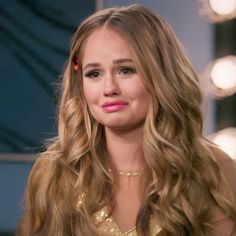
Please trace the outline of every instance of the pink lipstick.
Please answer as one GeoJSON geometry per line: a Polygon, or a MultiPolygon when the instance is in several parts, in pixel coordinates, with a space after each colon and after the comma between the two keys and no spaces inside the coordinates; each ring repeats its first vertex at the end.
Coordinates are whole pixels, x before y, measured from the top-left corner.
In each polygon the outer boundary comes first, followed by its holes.
{"type": "Polygon", "coordinates": [[[113,112],[118,111],[122,109],[128,105],[128,103],[124,101],[119,101],[121,100],[117,101],[106,102],[101,106],[105,111],[109,112],[113,112]]]}

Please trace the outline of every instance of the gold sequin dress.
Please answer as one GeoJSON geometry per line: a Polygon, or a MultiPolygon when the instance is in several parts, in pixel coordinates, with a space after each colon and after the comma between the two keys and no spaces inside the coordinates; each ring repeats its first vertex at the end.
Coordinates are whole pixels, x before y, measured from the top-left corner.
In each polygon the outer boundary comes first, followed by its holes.
{"type": "MultiPolygon", "coordinates": [[[[94,216],[94,220],[100,234],[102,236],[106,235],[107,236],[137,236],[137,233],[135,228],[131,229],[128,231],[124,233],[122,233],[117,225],[112,218],[113,217],[108,217],[107,213],[106,212],[106,208],[104,208],[96,213],[94,216]]],[[[155,222],[153,218],[151,216],[150,222],[150,226],[151,236],[157,236],[161,229],[160,228],[155,222]]]]}
{"type": "MultiPolygon", "coordinates": [[[[98,230],[100,236],[137,236],[137,233],[136,228],[131,229],[126,232],[122,233],[118,226],[112,218],[113,217],[108,217],[107,211],[106,207],[99,211],[94,214],[94,222],[97,226],[98,230]]],[[[149,224],[151,235],[152,236],[158,236],[158,234],[161,230],[160,226],[157,223],[153,216],[152,217],[151,215],[149,224]]],[[[83,201],[85,196],[85,194],[84,193],[79,197],[77,205],[78,209],[82,203],[83,205],[83,201]]]]}

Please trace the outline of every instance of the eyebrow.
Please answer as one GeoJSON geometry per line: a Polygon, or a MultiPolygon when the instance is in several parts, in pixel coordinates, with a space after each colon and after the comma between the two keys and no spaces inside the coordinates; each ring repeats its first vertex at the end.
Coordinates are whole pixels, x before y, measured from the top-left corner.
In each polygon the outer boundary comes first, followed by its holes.
{"type": "MultiPolygon", "coordinates": [[[[133,62],[133,60],[128,58],[123,58],[125,59],[121,59],[113,60],[113,64],[120,64],[126,62],[133,62]]],[[[99,63],[89,63],[82,69],[84,70],[89,67],[96,67],[102,65],[99,63]]]]}

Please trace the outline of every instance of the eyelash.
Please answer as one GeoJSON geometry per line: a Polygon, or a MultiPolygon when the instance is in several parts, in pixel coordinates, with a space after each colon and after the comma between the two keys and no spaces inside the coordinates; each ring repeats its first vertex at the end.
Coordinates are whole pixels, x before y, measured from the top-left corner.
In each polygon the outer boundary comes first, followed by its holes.
{"type": "MultiPolygon", "coordinates": [[[[125,74],[123,75],[130,74],[136,73],[136,69],[131,67],[125,66],[124,67],[120,67],[118,71],[119,71],[119,75],[123,70],[123,74],[125,74]]],[[[85,77],[92,78],[97,78],[99,76],[100,72],[97,70],[93,70],[88,72],[85,74],[85,77]]]]}
{"type": "Polygon", "coordinates": [[[129,71],[127,72],[129,73],[125,73],[123,74],[131,74],[136,73],[136,72],[135,68],[124,66],[126,67],[121,67],[120,70],[121,72],[123,69],[123,73],[124,72],[124,70],[129,71]]]}
{"type": "Polygon", "coordinates": [[[94,70],[90,71],[85,74],[85,77],[92,78],[97,78],[99,73],[98,71],[94,70]],[[94,74],[97,74],[97,76],[94,76],[94,74]]]}

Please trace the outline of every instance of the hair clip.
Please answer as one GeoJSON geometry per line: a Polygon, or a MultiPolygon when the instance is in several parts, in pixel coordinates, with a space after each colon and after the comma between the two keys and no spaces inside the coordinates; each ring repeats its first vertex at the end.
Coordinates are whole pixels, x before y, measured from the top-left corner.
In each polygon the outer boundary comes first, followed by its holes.
{"type": "Polygon", "coordinates": [[[74,56],[72,62],[73,60],[74,67],[73,67],[75,72],[76,72],[80,69],[79,68],[78,62],[79,64],[78,60],[78,56],[74,56]]]}

